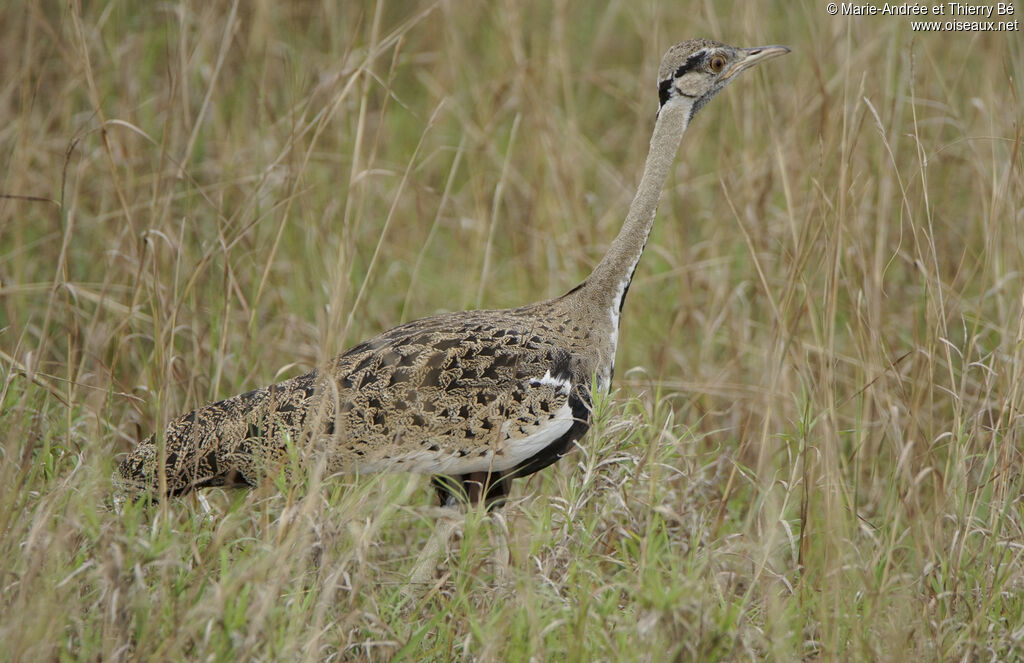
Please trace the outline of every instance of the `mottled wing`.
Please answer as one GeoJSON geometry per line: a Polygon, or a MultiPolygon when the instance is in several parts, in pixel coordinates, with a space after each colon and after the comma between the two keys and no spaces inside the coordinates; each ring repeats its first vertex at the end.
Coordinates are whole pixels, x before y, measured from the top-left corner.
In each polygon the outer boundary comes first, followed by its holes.
{"type": "Polygon", "coordinates": [[[532,332],[531,327],[496,326],[480,320],[451,329],[441,320],[422,321],[407,328],[400,327],[341,356],[333,373],[340,376],[332,458],[336,471],[409,471],[430,474],[464,474],[474,472],[511,470],[564,436],[588,411],[582,412],[573,396],[572,356],[532,332]]]}

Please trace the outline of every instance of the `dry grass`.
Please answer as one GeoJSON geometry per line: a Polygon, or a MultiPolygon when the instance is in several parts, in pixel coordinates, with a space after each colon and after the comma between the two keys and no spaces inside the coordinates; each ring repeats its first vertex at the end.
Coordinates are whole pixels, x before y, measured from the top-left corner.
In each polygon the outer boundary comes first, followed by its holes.
{"type": "Polygon", "coordinates": [[[1007,660],[1024,656],[1024,504],[1020,501],[1024,394],[1024,173],[1024,44],[1019,33],[914,34],[904,18],[830,18],[819,3],[612,3],[600,9],[581,3],[242,3],[60,3],[29,0],[0,8],[0,412],[0,658],[7,660],[906,660],[1007,660]],[[210,517],[193,498],[116,515],[109,508],[109,477],[119,454],[180,411],[303,371],[368,334],[439,310],[513,305],[561,293],[586,275],[616,232],[638,178],[655,110],[654,66],[672,41],[700,34],[742,44],[785,43],[795,52],[744,77],[699,114],[686,139],[625,312],[617,387],[579,453],[519,486],[502,518],[469,513],[434,585],[412,602],[400,592],[436,521],[426,481],[401,476],[272,486],[250,493],[209,491],[210,517]]]}

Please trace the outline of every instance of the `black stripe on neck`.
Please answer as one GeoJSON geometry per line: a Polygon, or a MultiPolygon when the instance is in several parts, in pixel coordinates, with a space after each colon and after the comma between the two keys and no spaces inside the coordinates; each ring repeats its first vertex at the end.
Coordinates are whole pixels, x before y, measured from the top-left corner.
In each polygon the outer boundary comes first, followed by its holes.
{"type": "MultiPolygon", "coordinates": [[[[629,289],[632,279],[632,274],[630,280],[626,285],[620,298],[618,303],[619,315],[619,323],[621,327],[621,316],[625,300],[628,293],[629,289]]],[[[635,273],[635,267],[634,269],[634,275],[635,273]]]]}
{"type": "Polygon", "coordinates": [[[673,81],[686,73],[695,69],[702,65],[705,58],[706,52],[702,50],[689,56],[687,60],[677,69],[671,77],[664,80],[659,83],[659,108],[665,105],[672,96],[674,92],[672,88],[673,81]]]}
{"type": "Polygon", "coordinates": [[[659,108],[667,103],[671,96],[671,88],[673,81],[671,77],[660,82],[659,87],[659,97],[660,101],[659,108]]]}

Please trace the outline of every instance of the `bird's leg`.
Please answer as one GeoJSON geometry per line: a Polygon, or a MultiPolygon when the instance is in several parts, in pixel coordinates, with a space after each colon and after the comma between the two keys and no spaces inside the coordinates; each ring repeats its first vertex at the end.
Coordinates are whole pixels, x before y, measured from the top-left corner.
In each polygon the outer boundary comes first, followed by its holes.
{"type": "Polygon", "coordinates": [[[491,520],[498,526],[491,537],[495,544],[494,557],[496,574],[504,576],[508,568],[509,552],[507,541],[508,528],[506,520],[500,510],[507,498],[512,477],[504,477],[501,473],[482,471],[456,477],[433,476],[432,483],[439,498],[440,505],[447,513],[439,517],[434,530],[418,557],[409,581],[402,593],[408,598],[417,598],[432,578],[439,558],[446,553],[452,537],[462,522],[463,513],[459,507],[467,504],[473,507],[482,502],[490,513],[491,520]]]}
{"type": "Polygon", "coordinates": [[[490,478],[489,473],[482,471],[465,475],[462,480],[470,504],[475,505],[479,503],[484,495],[485,489],[490,482],[490,478]]]}
{"type": "Polygon", "coordinates": [[[431,478],[431,483],[438,497],[439,503],[441,507],[456,507],[468,500],[462,481],[458,478],[449,477],[449,476],[438,475],[431,478]]]}
{"type": "Polygon", "coordinates": [[[511,482],[511,477],[498,472],[481,471],[455,477],[443,476],[434,476],[432,482],[442,507],[450,507],[466,504],[475,505],[483,501],[488,511],[503,506],[507,498],[511,482]]]}
{"type": "Polygon", "coordinates": [[[488,529],[489,538],[493,546],[491,553],[494,573],[496,580],[503,580],[507,578],[511,559],[510,549],[508,544],[509,534],[508,522],[503,509],[495,509],[488,514],[493,526],[488,529]]]}
{"type": "Polygon", "coordinates": [[[507,498],[511,477],[505,477],[501,472],[493,472],[481,471],[462,476],[462,483],[468,497],[470,504],[475,505],[483,501],[487,511],[503,506],[507,498]]]}
{"type": "Polygon", "coordinates": [[[511,485],[512,476],[507,475],[495,472],[486,474],[483,480],[483,497],[486,509],[490,512],[505,506],[511,485]]]}
{"type": "Polygon", "coordinates": [[[401,592],[406,599],[417,599],[423,595],[427,588],[427,584],[433,580],[438,559],[443,554],[447,555],[448,547],[452,537],[460,525],[464,514],[453,508],[445,507],[443,511],[450,512],[440,516],[430,537],[424,546],[419,555],[408,582],[401,592]]]}
{"type": "Polygon", "coordinates": [[[502,508],[506,502],[512,477],[501,474],[503,473],[482,471],[463,476],[462,481],[471,505],[475,506],[483,502],[487,511],[492,527],[488,527],[488,537],[493,546],[490,556],[493,563],[494,575],[499,578],[506,578],[509,567],[510,553],[508,545],[508,524],[502,508]]]}

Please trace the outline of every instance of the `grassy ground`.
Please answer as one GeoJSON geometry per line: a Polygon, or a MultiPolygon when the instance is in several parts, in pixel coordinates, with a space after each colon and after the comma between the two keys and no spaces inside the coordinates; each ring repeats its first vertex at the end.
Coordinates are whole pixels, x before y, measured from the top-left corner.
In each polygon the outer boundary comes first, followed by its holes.
{"type": "Polygon", "coordinates": [[[903,17],[829,17],[823,3],[517,3],[280,3],[276,2],[66,3],[27,0],[0,8],[0,422],[0,660],[907,660],[1005,660],[1024,657],[1024,505],[1021,500],[1024,345],[1024,43],[1020,32],[917,34],[903,17]],[[118,457],[177,413],[308,369],[361,338],[407,320],[444,310],[515,305],[562,293],[585,276],[619,228],[640,172],[656,106],[655,67],[665,47],[695,35],[748,45],[784,42],[794,53],[748,73],[697,116],[683,147],[624,313],[616,387],[579,452],[518,486],[503,515],[467,514],[433,583],[409,600],[402,592],[438,518],[426,479],[397,476],[270,485],[250,493],[207,491],[211,514],[194,498],[113,513],[109,479],[118,457]]]}

